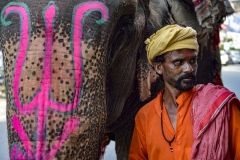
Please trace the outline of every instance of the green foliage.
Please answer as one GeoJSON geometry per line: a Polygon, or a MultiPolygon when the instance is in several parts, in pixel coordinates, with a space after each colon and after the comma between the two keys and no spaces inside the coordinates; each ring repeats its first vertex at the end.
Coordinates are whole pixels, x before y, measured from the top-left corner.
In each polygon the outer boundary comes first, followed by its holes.
{"type": "Polygon", "coordinates": [[[240,48],[230,47],[229,50],[239,50],[240,52],[240,48]]]}
{"type": "Polygon", "coordinates": [[[219,50],[224,50],[224,46],[223,45],[219,45],[219,50]]]}
{"type": "Polygon", "coordinates": [[[227,38],[226,41],[229,42],[233,42],[233,38],[227,38]]]}

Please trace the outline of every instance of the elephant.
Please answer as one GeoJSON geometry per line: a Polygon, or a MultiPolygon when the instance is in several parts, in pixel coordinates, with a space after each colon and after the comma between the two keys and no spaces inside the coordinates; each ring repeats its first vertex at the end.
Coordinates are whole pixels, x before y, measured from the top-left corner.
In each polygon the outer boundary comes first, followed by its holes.
{"type": "MultiPolygon", "coordinates": [[[[82,159],[91,160],[100,158],[105,133],[113,134],[116,145],[117,158],[121,160],[127,159],[134,123],[134,116],[141,107],[155,97],[159,90],[164,87],[160,77],[149,64],[146,55],[144,40],[163,26],[175,23],[189,25],[197,30],[200,43],[202,37],[206,37],[211,31],[198,22],[196,17],[191,21],[185,21],[177,16],[180,14],[172,9],[180,2],[186,2],[189,8],[193,8],[192,2],[175,0],[98,0],[73,0],[69,2],[60,0],[56,1],[43,0],[39,1],[21,0],[14,1],[2,0],[0,4],[1,9],[0,42],[0,47],[3,51],[5,80],[7,104],[7,123],[10,159],[82,159]]],[[[214,82],[214,70],[215,64],[206,72],[200,71],[198,75],[198,83],[214,82]]],[[[203,60],[199,58],[199,68],[205,68],[211,64],[214,58],[213,54],[206,54],[210,56],[203,60]]],[[[202,45],[202,55],[207,51],[211,52],[210,45],[213,38],[209,39],[208,45],[202,45]]],[[[184,8],[180,13],[185,12],[184,8]]]]}

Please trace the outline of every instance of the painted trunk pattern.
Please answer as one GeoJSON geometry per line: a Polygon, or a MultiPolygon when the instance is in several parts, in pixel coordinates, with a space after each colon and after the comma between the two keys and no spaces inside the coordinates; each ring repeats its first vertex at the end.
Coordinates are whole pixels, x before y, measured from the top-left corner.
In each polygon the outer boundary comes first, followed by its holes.
{"type": "MultiPolygon", "coordinates": [[[[108,10],[104,4],[95,1],[91,2],[81,3],[74,7],[73,11],[71,31],[71,45],[73,53],[72,57],[73,64],[72,71],[74,81],[73,83],[74,89],[72,93],[72,97],[67,103],[59,102],[51,93],[53,92],[52,81],[54,70],[51,65],[52,64],[54,36],[54,30],[55,20],[58,15],[59,9],[52,0],[51,0],[42,12],[42,17],[44,21],[45,30],[44,51],[43,55],[39,58],[42,63],[42,77],[38,77],[39,81],[40,81],[38,89],[33,85],[29,84],[29,88],[32,87],[32,91],[35,91],[32,97],[23,103],[20,96],[21,85],[20,82],[24,80],[23,71],[27,67],[31,67],[26,64],[28,52],[31,44],[32,25],[30,15],[30,11],[28,7],[25,3],[15,2],[11,2],[6,5],[2,11],[1,16],[1,21],[3,26],[7,27],[15,22],[5,20],[11,14],[17,14],[20,19],[20,34],[18,47],[16,56],[16,60],[13,67],[14,69],[13,74],[12,87],[13,97],[8,97],[8,99],[13,99],[14,104],[12,107],[15,109],[9,111],[11,122],[8,118],[8,129],[13,128],[9,134],[16,133],[17,139],[13,137],[10,141],[10,155],[11,159],[53,159],[59,151],[66,147],[67,152],[69,155],[71,149],[67,149],[69,136],[75,132],[77,132],[81,126],[81,117],[80,117],[74,113],[81,100],[81,94],[83,90],[82,84],[83,72],[81,41],[82,37],[82,24],[84,24],[84,19],[93,11],[100,11],[103,17],[95,22],[100,25],[108,19],[108,10]],[[60,121],[61,129],[60,133],[52,139],[49,136],[49,124],[56,122],[56,120],[51,121],[51,113],[57,112],[60,121]],[[31,123],[28,128],[25,123],[30,121],[23,118],[24,117],[31,117],[31,123]],[[33,127],[34,123],[37,124],[33,127]],[[61,117],[65,117],[62,120],[61,117]]],[[[67,85],[70,82],[65,81],[67,85]]],[[[31,72],[35,75],[35,71],[31,72]]]]}

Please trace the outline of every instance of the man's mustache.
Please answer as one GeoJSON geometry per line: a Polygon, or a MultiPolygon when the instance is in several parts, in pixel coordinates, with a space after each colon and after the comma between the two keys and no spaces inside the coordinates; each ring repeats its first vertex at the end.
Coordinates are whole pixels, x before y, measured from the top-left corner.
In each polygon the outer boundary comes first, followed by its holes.
{"type": "Polygon", "coordinates": [[[178,81],[182,81],[181,80],[190,78],[194,80],[196,79],[196,75],[193,73],[187,73],[183,75],[181,75],[178,79],[178,81]]]}

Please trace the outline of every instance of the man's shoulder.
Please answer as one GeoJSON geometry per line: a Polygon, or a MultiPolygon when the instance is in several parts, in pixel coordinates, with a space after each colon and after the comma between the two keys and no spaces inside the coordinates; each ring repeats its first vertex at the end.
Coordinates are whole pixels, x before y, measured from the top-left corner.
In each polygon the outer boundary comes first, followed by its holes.
{"type": "MultiPolygon", "coordinates": [[[[226,87],[218,85],[213,85],[215,84],[208,83],[207,85],[201,84],[196,85],[196,91],[193,97],[193,105],[195,109],[199,105],[201,109],[204,106],[212,106],[214,103],[215,105],[213,106],[221,106],[228,102],[233,100],[236,99],[236,101],[239,101],[234,93],[234,92],[229,91],[226,87]]],[[[208,107],[204,107],[205,109],[208,107]]]]}
{"type": "Polygon", "coordinates": [[[215,85],[211,83],[207,83],[209,84],[204,85],[206,84],[200,84],[196,85],[196,91],[194,95],[194,98],[196,98],[196,95],[201,95],[201,97],[210,98],[208,99],[213,99],[225,94],[229,94],[234,95],[234,92],[231,91],[227,88],[223,86],[219,85],[215,85]]]}
{"type": "Polygon", "coordinates": [[[222,89],[230,91],[229,90],[229,89],[221,85],[217,85],[210,83],[206,84],[197,84],[196,87],[197,90],[204,89],[215,89],[217,90],[222,89]]]}
{"type": "Polygon", "coordinates": [[[152,114],[150,113],[155,112],[155,108],[156,102],[157,101],[159,100],[160,102],[159,96],[160,98],[160,92],[157,96],[147,103],[138,111],[137,115],[141,116],[143,115],[152,114]]]}

